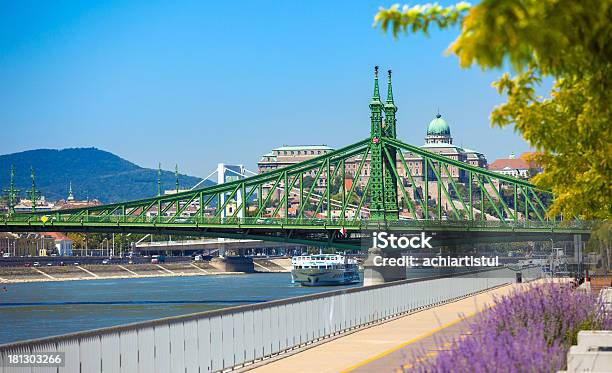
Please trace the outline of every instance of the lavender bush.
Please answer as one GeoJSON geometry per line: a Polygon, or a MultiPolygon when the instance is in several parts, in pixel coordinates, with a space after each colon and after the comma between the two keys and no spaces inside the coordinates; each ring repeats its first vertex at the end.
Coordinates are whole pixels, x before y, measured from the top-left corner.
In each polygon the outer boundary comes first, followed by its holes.
{"type": "Polygon", "coordinates": [[[479,315],[470,325],[471,335],[463,339],[453,341],[451,350],[440,351],[433,359],[413,363],[410,371],[425,372],[468,372],[472,373],[489,372],[555,372],[565,367],[567,351],[571,345],[576,343],[577,334],[579,330],[591,329],[608,330],[612,328],[612,316],[604,312],[603,308],[596,295],[574,290],[571,286],[563,284],[532,285],[525,291],[514,291],[511,295],[498,298],[494,307],[479,315]]]}

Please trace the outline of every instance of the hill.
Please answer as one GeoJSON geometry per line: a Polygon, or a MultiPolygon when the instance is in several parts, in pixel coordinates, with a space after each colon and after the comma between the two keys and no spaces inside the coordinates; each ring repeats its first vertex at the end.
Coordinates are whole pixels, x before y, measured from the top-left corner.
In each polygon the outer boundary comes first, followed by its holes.
{"type": "MultiPolygon", "coordinates": [[[[67,197],[70,182],[72,182],[73,193],[77,200],[98,199],[104,203],[118,202],[155,196],[157,192],[157,170],[141,167],[109,152],[93,148],[71,148],[62,150],[44,149],[39,149],[4,155],[0,155],[0,188],[5,189],[9,186],[11,164],[15,166],[15,184],[21,191],[20,195],[26,197],[25,191],[31,188],[30,168],[34,166],[37,187],[48,200],[55,200],[67,197]]],[[[162,171],[161,179],[162,185],[162,191],[166,189],[174,189],[176,184],[174,172],[170,171],[162,171]]],[[[201,178],[179,174],[180,189],[193,187],[201,178]]],[[[204,185],[209,185],[213,182],[207,181],[204,185]]]]}

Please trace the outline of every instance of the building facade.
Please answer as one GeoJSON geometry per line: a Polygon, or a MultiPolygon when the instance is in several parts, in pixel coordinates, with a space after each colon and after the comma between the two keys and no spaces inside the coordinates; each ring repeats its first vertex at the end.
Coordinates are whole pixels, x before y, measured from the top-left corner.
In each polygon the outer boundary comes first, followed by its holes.
{"type": "MultiPolygon", "coordinates": [[[[36,199],[35,206],[35,211],[41,212],[42,211],[49,211],[56,210],[57,208],[56,204],[51,202],[47,201],[44,196],[40,196],[40,197],[36,199]]],[[[33,211],[32,204],[33,206],[33,201],[30,199],[23,198],[25,199],[20,199],[18,203],[14,206],[15,212],[20,213],[28,213],[33,211]]]]}
{"type": "Polygon", "coordinates": [[[334,150],[334,149],[325,145],[309,145],[287,146],[286,145],[273,149],[272,151],[262,156],[262,157],[258,163],[258,171],[260,174],[272,171],[277,169],[308,160],[328,153],[334,150]]]}
{"type": "Polygon", "coordinates": [[[55,239],[49,236],[48,233],[43,234],[33,233],[0,233],[0,254],[4,255],[6,253],[13,257],[36,256],[47,256],[56,253],[56,244],[55,239]]]}
{"type": "MultiPolygon", "coordinates": [[[[285,145],[273,149],[270,153],[264,154],[258,163],[258,173],[260,174],[269,172],[323,155],[333,151],[334,149],[325,145],[306,145],[290,146],[285,145]]],[[[324,170],[316,181],[315,192],[321,192],[327,183],[327,175],[324,170]]],[[[315,182],[316,169],[304,174],[305,181],[309,184],[308,177],[312,178],[311,182],[315,182]]],[[[267,194],[272,186],[271,184],[263,187],[263,195],[258,198],[266,198],[267,194]]],[[[281,193],[278,189],[273,195],[273,198],[280,198],[281,193]]]]}
{"type": "Polygon", "coordinates": [[[510,154],[507,158],[501,158],[494,161],[489,167],[490,171],[517,178],[529,178],[538,173],[542,172],[542,168],[533,160],[535,153],[526,152],[517,158],[514,153],[510,154]]]}
{"type": "Polygon", "coordinates": [[[56,232],[47,232],[49,233],[44,233],[44,237],[53,239],[55,248],[55,254],[59,256],[73,256],[73,241],[69,237],[62,233],[56,232]]]}

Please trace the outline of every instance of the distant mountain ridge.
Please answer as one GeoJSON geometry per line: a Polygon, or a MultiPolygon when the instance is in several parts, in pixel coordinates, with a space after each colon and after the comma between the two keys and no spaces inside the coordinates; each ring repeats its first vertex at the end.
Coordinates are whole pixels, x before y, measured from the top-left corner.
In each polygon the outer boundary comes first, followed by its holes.
{"type": "MultiPolygon", "coordinates": [[[[20,196],[27,197],[26,192],[31,189],[30,170],[32,166],[35,171],[37,189],[49,200],[65,199],[68,194],[69,186],[71,182],[74,195],[77,200],[98,199],[104,203],[110,203],[150,197],[157,195],[157,170],[141,167],[112,153],[95,148],[69,148],[60,150],[50,149],[38,149],[4,155],[0,155],[0,189],[5,189],[9,186],[11,164],[15,167],[15,183],[17,188],[21,189],[20,196]]],[[[174,172],[162,170],[161,179],[161,191],[176,188],[176,180],[174,172]]],[[[187,175],[179,174],[180,189],[191,187],[202,179],[187,175]]],[[[207,181],[201,185],[212,185],[212,181],[207,181]]]]}

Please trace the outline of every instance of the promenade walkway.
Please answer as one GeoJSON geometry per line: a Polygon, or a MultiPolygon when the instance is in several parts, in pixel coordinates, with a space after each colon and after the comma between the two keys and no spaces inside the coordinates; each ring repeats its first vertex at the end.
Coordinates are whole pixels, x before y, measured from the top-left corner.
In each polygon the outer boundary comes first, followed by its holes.
{"type": "Polygon", "coordinates": [[[283,358],[267,360],[254,366],[250,372],[265,373],[306,372],[334,372],[375,373],[396,372],[401,370],[416,353],[420,356],[425,351],[423,358],[434,357],[436,349],[445,346],[437,346],[435,342],[460,335],[465,329],[467,323],[465,319],[471,317],[492,304],[494,297],[510,293],[516,287],[522,285],[508,285],[482,293],[450,303],[417,312],[346,335],[314,346],[283,358]]]}

